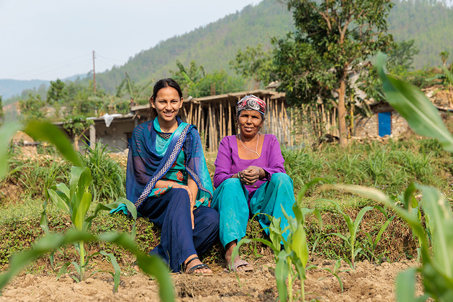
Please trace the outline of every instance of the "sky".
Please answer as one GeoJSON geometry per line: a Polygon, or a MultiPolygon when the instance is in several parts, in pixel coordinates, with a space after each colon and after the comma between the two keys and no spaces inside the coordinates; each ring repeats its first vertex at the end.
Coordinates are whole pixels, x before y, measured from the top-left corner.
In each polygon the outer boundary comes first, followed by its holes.
{"type": "Polygon", "coordinates": [[[237,11],[250,4],[258,4],[260,0],[168,0],[162,1],[148,0],[5,0],[0,0],[0,79],[29,80],[33,79],[48,80],[62,79],[78,74],[86,74],[93,69],[93,51],[95,51],[96,60],[95,70],[100,73],[116,65],[120,66],[140,51],[149,49],[159,42],[208,24],[237,11]]]}

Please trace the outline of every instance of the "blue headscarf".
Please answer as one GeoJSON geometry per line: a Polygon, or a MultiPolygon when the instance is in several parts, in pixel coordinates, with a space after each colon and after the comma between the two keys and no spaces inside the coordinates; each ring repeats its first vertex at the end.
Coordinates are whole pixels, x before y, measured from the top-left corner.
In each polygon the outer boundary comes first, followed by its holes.
{"type": "Polygon", "coordinates": [[[164,146],[166,152],[162,152],[161,145],[158,151],[156,142],[158,135],[165,135],[160,132],[160,127],[156,128],[154,120],[146,122],[137,126],[133,131],[131,145],[130,143],[127,167],[126,188],[127,199],[134,203],[138,210],[154,188],[156,184],[169,170],[177,158],[182,148],[185,155],[185,168],[197,185],[198,189],[197,201],[196,206],[204,205],[209,206],[213,193],[213,188],[210,176],[207,167],[199,134],[195,126],[183,122],[177,116],[178,127],[170,137],[169,143],[164,146]]]}

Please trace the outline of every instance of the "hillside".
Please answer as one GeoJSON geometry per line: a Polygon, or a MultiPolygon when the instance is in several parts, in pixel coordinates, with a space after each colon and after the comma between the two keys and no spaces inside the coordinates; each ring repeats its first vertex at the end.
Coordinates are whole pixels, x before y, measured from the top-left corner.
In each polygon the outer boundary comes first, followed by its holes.
{"type": "Polygon", "coordinates": [[[179,60],[186,66],[193,60],[204,66],[208,73],[214,70],[225,69],[230,73],[228,62],[234,58],[238,50],[250,45],[261,43],[269,47],[271,37],[284,35],[293,28],[291,13],[287,11],[286,6],[273,0],[265,0],[255,6],[248,5],[242,11],[227,16],[219,20],[180,36],[174,37],[164,41],[149,50],[143,51],[132,58],[123,66],[114,68],[110,71],[97,75],[97,79],[103,88],[114,93],[115,87],[124,79],[126,71],[135,81],[163,78],[170,75],[169,70],[176,70],[175,61],[179,60]]]}
{"type": "MultiPolygon", "coordinates": [[[[261,43],[269,47],[271,37],[284,35],[293,28],[292,15],[283,4],[273,0],[265,0],[254,6],[247,6],[242,11],[227,16],[217,21],[183,35],[171,38],[160,43],[149,50],[143,51],[132,58],[123,66],[115,68],[98,76],[99,81],[104,89],[114,92],[115,87],[123,80],[125,71],[136,81],[161,78],[169,75],[169,70],[176,69],[175,62],[178,58],[185,66],[193,59],[208,70],[225,69],[230,73],[228,62],[234,58],[238,49],[243,49],[248,45],[252,46],[261,43]]],[[[414,0],[404,1],[394,0],[395,5],[389,16],[389,28],[396,41],[415,39],[415,44],[420,50],[414,61],[414,68],[420,68],[427,66],[436,66],[440,64],[439,53],[444,50],[448,50],[453,57],[453,9],[445,6],[440,2],[435,2],[428,0],[414,0]]]]}
{"type": "MultiPolygon", "coordinates": [[[[180,60],[186,67],[193,59],[198,64],[203,65],[208,73],[222,68],[230,74],[234,74],[227,63],[234,58],[238,50],[261,43],[270,48],[270,38],[276,36],[282,36],[294,28],[291,12],[287,11],[286,5],[274,0],[264,0],[257,5],[245,7],[242,11],[231,14],[217,21],[196,29],[188,33],[170,38],[147,50],[141,52],[133,57],[123,66],[115,67],[108,71],[97,74],[97,81],[104,90],[113,94],[118,86],[125,77],[126,71],[134,81],[144,83],[152,79],[157,79],[171,75],[168,70],[176,70],[175,61],[180,60]]],[[[428,0],[393,0],[395,5],[389,16],[389,28],[396,41],[413,39],[420,52],[414,59],[414,67],[418,69],[427,66],[437,66],[441,64],[439,53],[445,50],[450,52],[450,63],[453,56],[453,9],[441,3],[428,0]]],[[[5,101],[8,97],[9,93],[4,91],[5,87],[11,90],[17,85],[12,82],[6,86],[0,81],[0,93],[5,101]]],[[[28,95],[27,91],[11,101],[17,101],[18,98],[28,95]]],[[[37,93],[43,96],[42,89],[38,89],[37,93]]],[[[21,92],[16,90],[15,94],[21,92]]]]}
{"type": "Polygon", "coordinates": [[[5,100],[13,96],[14,95],[21,93],[23,90],[30,89],[37,87],[43,84],[47,87],[49,85],[49,81],[41,80],[20,80],[4,79],[0,79],[0,94],[3,98],[3,100],[5,100]]]}

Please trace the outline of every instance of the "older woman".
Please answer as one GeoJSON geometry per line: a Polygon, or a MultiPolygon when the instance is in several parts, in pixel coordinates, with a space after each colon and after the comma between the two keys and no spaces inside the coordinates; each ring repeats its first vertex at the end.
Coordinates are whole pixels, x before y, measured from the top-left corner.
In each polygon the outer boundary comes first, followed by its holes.
{"type": "MultiPolygon", "coordinates": [[[[258,132],[263,125],[265,118],[266,105],[264,101],[255,96],[249,95],[240,100],[237,105],[237,118],[241,134],[224,137],[221,142],[215,164],[214,184],[216,188],[211,206],[219,212],[220,216],[219,232],[221,241],[226,250],[225,257],[230,269],[236,271],[248,271],[253,270],[253,266],[238,257],[231,262],[232,252],[238,241],[245,236],[248,219],[254,214],[263,213],[281,219],[282,230],[289,224],[283,214],[282,207],[288,215],[294,216],[292,206],[295,201],[292,180],[285,172],[283,159],[279,143],[276,137],[270,134],[263,135],[258,132]]],[[[270,222],[265,215],[258,215],[258,221],[269,235],[268,229],[270,222]]]]}
{"type": "Polygon", "coordinates": [[[182,92],[177,82],[170,78],[160,80],[155,84],[150,102],[151,106],[157,115],[155,119],[139,125],[133,131],[127,167],[126,191],[128,199],[134,203],[139,213],[161,229],[161,243],[151,252],[159,255],[166,261],[173,272],[212,274],[211,269],[206,265],[201,263],[197,255],[206,251],[218,239],[218,223],[219,215],[215,210],[209,207],[209,202],[212,197],[213,186],[207,168],[199,135],[194,125],[186,124],[178,117],[178,113],[183,104],[182,92]]]}

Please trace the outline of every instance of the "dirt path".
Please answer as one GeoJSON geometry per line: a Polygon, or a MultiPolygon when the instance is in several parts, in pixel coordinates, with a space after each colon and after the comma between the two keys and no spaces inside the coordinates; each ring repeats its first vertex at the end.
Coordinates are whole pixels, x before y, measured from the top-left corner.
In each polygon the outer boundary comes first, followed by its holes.
{"type": "MultiPolygon", "coordinates": [[[[157,282],[140,273],[133,276],[122,276],[119,290],[117,294],[112,293],[112,279],[106,276],[97,275],[80,283],[76,283],[68,275],[56,281],[54,276],[40,276],[25,274],[14,279],[5,289],[0,301],[158,301],[158,289],[157,282]]],[[[407,261],[375,265],[365,261],[357,264],[356,270],[339,273],[344,286],[344,292],[341,293],[339,284],[336,278],[321,270],[309,270],[305,286],[306,293],[315,293],[306,296],[307,301],[314,299],[321,301],[362,301],[366,302],[383,301],[394,301],[394,280],[399,272],[415,265],[414,261],[407,261]]],[[[257,266],[253,273],[237,275],[225,273],[221,267],[214,267],[214,276],[209,277],[181,275],[173,275],[175,290],[179,301],[221,301],[225,302],[242,301],[275,301],[278,295],[275,283],[272,258],[268,258],[263,264],[257,266]]],[[[320,261],[317,265],[332,268],[334,261],[320,261]]],[[[296,282],[294,288],[295,296],[300,290],[300,283],[296,282]]],[[[417,294],[421,295],[421,285],[417,286],[417,294]]],[[[342,265],[341,270],[349,269],[347,265],[342,265]]]]}

